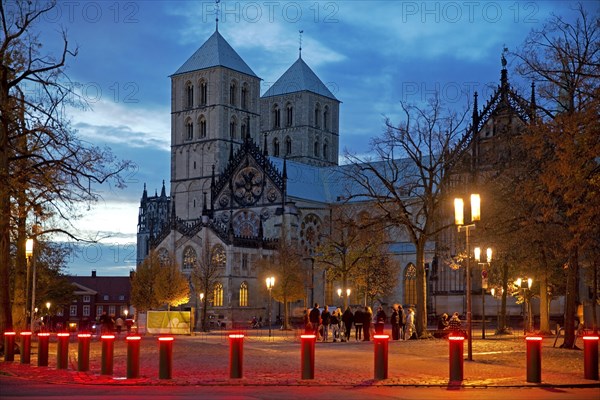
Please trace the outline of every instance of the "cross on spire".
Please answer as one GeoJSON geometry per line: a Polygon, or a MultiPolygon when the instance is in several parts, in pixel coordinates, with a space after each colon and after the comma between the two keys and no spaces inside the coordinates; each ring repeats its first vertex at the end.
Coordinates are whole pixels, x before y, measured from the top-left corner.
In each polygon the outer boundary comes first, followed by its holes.
{"type": "Polygon", "coordinates": [[[215,6],[216,24],[216,31],[218,31],[218,27],[219,19],[220,10],[219,6],[220,0],[215,0],[215,6]]]}

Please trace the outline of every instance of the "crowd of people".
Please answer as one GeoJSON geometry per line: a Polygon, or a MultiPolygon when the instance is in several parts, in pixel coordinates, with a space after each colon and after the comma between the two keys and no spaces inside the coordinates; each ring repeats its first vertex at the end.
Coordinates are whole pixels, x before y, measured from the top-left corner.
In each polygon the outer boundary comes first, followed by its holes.
{"type": "Polygon", "coordinates": [[[370,306],[347,307],[344,311],[337,307],[332,313],[326,304],[321,311],[317,302],[313,308],[305,310],[304,319],[305,332],[315,334],[319,340],[326,342],[330,340],[344,342],[351,340],[352,332],[354,332],[354,341],[370,341],[373,334],[382,334],[386,323],[391,323],[392,340],[408,340],[417,338],[415,324],[415,311],[411,308],[404,310],[401,304],[395,304],[391,307],[389,321],[387,314],[381,305],[374,314],[370,306]]]}

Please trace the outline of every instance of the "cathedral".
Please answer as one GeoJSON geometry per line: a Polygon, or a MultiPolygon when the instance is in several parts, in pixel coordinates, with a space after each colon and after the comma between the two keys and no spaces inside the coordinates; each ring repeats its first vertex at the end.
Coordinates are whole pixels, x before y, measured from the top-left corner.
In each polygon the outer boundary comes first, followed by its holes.
{"type": "MultiPolygon", "coordinates": [[[[300,56],[264,94],[260,95],[260,79],[217,30],[171,77],[171,171],[169,196],[164,181],[160,194],[149,196],[144,185],[138,217],[137,264],[141,263],[151,250],[173,255],[184,273],[189,275],[199,257],[207,251],[222,262],[222,268],[212,294],[209,312],[219,316],[229,327],[244,323],[254,316],[266,316],[268,297],[264,282],[258,277],[257,260],[274,253],[277,241],[283,233],[297,242],[306,253],[304,260],[307,273],[306,297],[292,305],[292,309],[303,309],[312,303],[335,304],[334,285],[324,279],[325,275],[315,271],[314,249],[333,207],[345,204],[346,187],[338,172],[343,166],[338,166],[340,102],[300,56]]],[[[528,104],[511,89],[503,66],[500,85],[480,113],[475,102],[471,132],[470,153],[474,162],[483,158],[500,131],[527,123],[529,118],[528,104]]],[[[432,315],[464,308],[464,274],[439,263],[434,242],[427,246],[425,257],[428,277],[428,309],[432,315]]],[[[395,235],[389,249],[400,269],[395,291],[385,301],[389,303],[415,304],[416,299],[415,267],[416,257],[413,244],[401,235],[395,235]]],[[[191,292],[189,307],[198,306],[198,293],[191,292]]],[[[362,304],[363,300],[353,293],[348,300],[350,304],[362,304]]],[[[475,281],[472,289],[481,291],[481,282],[475,281]]],[[[281,308],[276,305],[273,315],[283,315],[281,308]]]]}

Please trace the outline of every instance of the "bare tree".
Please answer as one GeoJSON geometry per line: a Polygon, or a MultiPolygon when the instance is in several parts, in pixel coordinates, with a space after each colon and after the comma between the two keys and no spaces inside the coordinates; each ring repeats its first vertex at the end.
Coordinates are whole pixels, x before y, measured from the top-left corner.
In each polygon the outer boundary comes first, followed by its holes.
{"type": "Polygon", "coordinates": [[[423,109],[401,103],[404,119],[397,127],[388,119],[386,123],[387,130],[379,137],[372,140],[372,149],[376,155],[374,158],[364,158],[354,155],[348,155],[348,159],[353,163],[347,176],[356,184],[351,190],[350,198],[366,198],[372,201],[383,224],[402,228],[415,247],[417,278],[417,331],[419,336],[427,336],[427,302],[425,264],[425,244],[440,232],[449,227],[440,220],[444,206],[443,202],[451,168],[458,163],[464,151],[468,138],[462,126],[466,113],[459,115],[453,112],[444,110],[438,98],[430,100],[427,108],[423,109]]]}
{"type": "MultiPolygon", "coordinates": [[[[597,162],[600,151],[599,119],[600,69],[600,19],[598,14],[590,15],[580,3],[576,10],[579,17],[573,23],[560,16],[552,16],[540,30],[532,31],[523,45],[515,54],[519,61],[518,72],[531,79],[539,82],[541,102],[537,105],[542,117],[532,125],[524,143],[525,148],[531,156],[532,174],[531,179],[524,181],[522,187],[529,197],[535,197],[540,206],[544,222],[558,225],[569,235],[564,245],[566,257],[564,264],[566,270],[565,339],[562,347],[571,348],[575,346],[575,320],[577,310],[579,269],[584,254],[593,254],[598,245],[597,224],[600,219],[598,193],[600,178],[600,169],[597,162]]],[[[598,260],[592,258],[587,261],[592,265],[598,260]]]]}
{"type": "Polygon", "coordinates": [[[0,39],[0,155],[0,217],[0,332],[12,327],[10,288],[14,285],[12,277],[16,276],[17,290],[21,290],[25,282],[20,269],[16,269],[16,275],[12,274],[11,243],[16,243],[17,262],[22,266],[26,231],[31,223],[25,222],[34,216],[45,223],[45,228],[35,234],[64,233],[76,239],[70,220],[77,216],[76,204],[83,201],[96,201],[98,197],[91,184],[113,181],[117,187],[125,186],[120,173],[128,169],[130,163],[117,161],[109,150],[88,145],[79,140],[72,130],[65,116],[66,105],[85,106],[71,91],[64,69],[68,57],[77,55],[77,49],[71,47],[63,31],[63,47],[56,57],[50,54],[41,54],[42,44],[35,30],[35,24],[56,7],[55,1],[32,2],[19,0],[0,4],[0,20],[2,32],[0,39]]]}

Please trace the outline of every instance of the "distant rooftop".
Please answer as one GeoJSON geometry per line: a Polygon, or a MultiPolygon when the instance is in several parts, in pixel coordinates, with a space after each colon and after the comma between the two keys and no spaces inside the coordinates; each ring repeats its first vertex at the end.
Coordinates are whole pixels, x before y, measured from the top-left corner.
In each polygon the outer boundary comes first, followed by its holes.
{"type": "Polygon", "coordinates": [[[258,77],[222,36],[218,31],[215,31],[207,41],[179,68],[172,76],[194,71],[220,66],[249,75],[258,77]]]}

